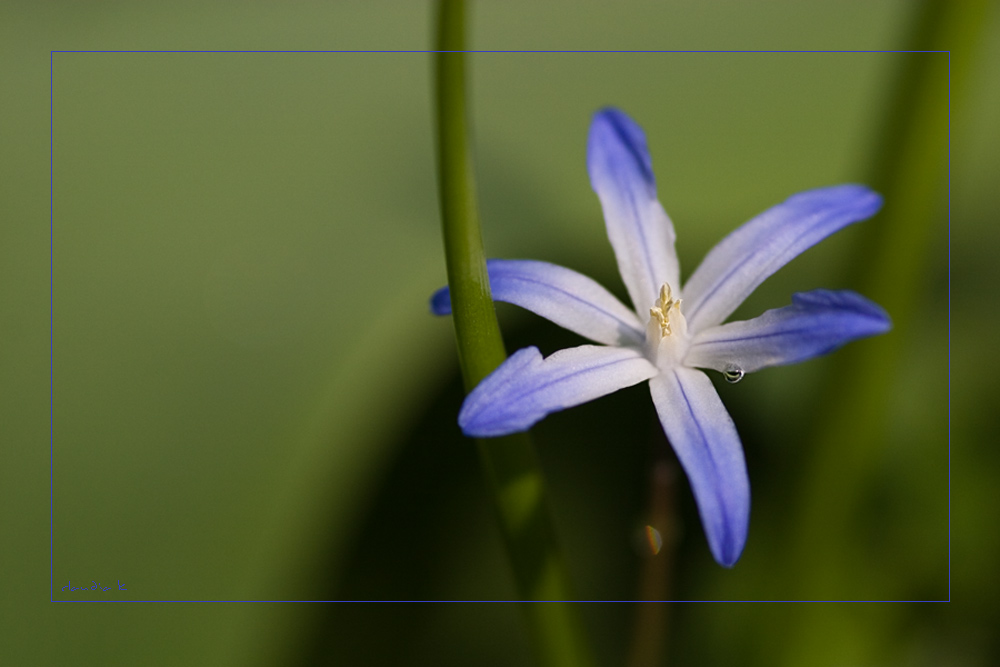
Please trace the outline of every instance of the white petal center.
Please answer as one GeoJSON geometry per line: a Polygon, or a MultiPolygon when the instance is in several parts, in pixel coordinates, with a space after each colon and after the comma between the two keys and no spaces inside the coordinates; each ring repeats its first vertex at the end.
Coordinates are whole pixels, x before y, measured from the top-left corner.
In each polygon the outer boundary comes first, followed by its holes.
{"type": "Polygon", "coordinates": [[[671,286],[665,282],[661,287],[658,298],[650,309],[650,315],[646,329],[646,352],[649,359],[661,369],[672,368],[680,363],[690,344],[686,319],[681,310],[681,299],[673,299],[671,286]]]}

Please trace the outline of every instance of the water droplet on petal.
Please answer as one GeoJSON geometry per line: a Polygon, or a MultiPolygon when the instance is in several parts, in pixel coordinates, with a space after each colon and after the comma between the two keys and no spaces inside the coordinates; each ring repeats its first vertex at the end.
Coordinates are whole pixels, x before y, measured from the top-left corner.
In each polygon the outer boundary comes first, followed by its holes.
{"type": "Polygon", "coordinates": [[[725,380],[730,383],[734,384],[740,381],[744,377],[744,373],[743,369],[735,365],[728,365],[723,373],[725,380]]]}

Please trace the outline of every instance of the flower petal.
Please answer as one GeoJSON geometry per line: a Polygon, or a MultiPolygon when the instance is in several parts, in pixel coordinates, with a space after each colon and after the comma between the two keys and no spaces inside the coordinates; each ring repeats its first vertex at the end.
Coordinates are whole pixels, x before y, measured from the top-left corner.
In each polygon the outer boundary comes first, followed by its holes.
{"type": "Polygon", "coordinates": [[[651,394],[665,432],[690,482],[712,554],[721,565],[732,566],[740,557],[747,537],[750,501],[749,482],[741,444],[733,422],[709,379],[703,372],[691,368],[677,367],[650,380],[651,394]]]}
{"type": "Polygon", "coordinates": [[[704,330],[695,337],[684,361],[685,365],[719,370],[724,372],[734,366],[745,372],[752,372],[765,367],[799,362],[830,352],[853,340],[887,332],[891,327],[890,319],[883,309],[876,304],[851,291],[817,290],[793,295],[791,306],[770,310],[755,319],[730,323],[704,330]]]}
{"type": "Polygon", "coordinates": [[[550,413],[584,403],[653,377],[659,371],[635,349],[585,345],[558,351],[544,360],[536,347],[523,348],[510,357],[467,396],[459,415],[459,424],[466,435],[478,437],[495,437],[525,430],[550,413]]]}
{"type": "Polygon", "coordinates": [[[710,251],[683,288],[685,303],[684,312],[691,332],[696,333],[720,323],[733,312],[758,285],[789,261],[824,238],[850,224],[866,219],[878,211],[882,203],[880,195],[863,186],[849,184],[813,190],[797,194],[759,215],[732,232],[710,251]]]}
{"type": "Polygon", "coordinates": [[[640,127],[625,114],[615,109],[605,109],[594,115],[588,141],[588,168],[592,185],[602,204],[608,235],[616,256],[620,272],[637,313],[643,316],[652,305],[663,283],[669,283],[675,290],[679,290],[679,267],[674,245],[675,237],[673,225],[657,198],[654,176],[644,134],[640,127]]]}
{"type": "MultiPolygon", "coordinates": [[[[644,328],[633,312],[602,286],[587,276],[563,267],[545,262],[525,260],[493,260],[486,262],[493,299],[517,305],[533,312],[565,328],[592,340],[610,345],[640,345],[644,340],[644,328]]],[[[451,313],[450,292],[445,286],[431,297],[431,309],[434,314],[443,315],[451,313]]]]}

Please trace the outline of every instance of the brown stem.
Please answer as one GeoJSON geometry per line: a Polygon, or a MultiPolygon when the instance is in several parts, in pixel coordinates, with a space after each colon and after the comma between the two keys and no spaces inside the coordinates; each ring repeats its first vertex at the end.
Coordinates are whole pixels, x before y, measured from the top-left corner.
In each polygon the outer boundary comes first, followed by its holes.
{"type": "Polygon", "coordinates": [[[647,525],[643,527],[642,551],[644,560],[639,579],[638,604],[628,662],[631,667],[662,667],[665,663],[665,650],[669,624],[669,599],[672,592],[671,579],[677,530],[675,501],[676,495],[677,464],[657,423],[659,435],[654,445],[654,460],[651,468],[648,519],[647,525]]]}

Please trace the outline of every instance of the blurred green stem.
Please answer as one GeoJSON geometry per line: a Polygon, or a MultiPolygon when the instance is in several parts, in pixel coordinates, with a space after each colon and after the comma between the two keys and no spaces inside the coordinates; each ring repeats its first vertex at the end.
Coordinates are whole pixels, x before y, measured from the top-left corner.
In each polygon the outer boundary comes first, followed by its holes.
{"type": "MultiPolygon", "coordinates": [[[[470,390],[507,358],[490,293],[476,202],[466,109],[464,36],[465,6],[462,0],[439,1],[435,65],[439,190],[447,268],[460,364],[466,391],[470,390]]],[[[569,601],[572,597],[564,565],[558,550],[545,499],[542,475],[528,433],[477,441],[477,447],[513,571],[516,587],[543,665],[565,667],[592,664],[580,621],[569,601]]]]}
{"type": "MultiPolygon", "coordinates": [[[[945,198],[948,174],[949,114],[964,101],[965,83],[972,61],[971,52],[983,25],[987,3],[981,0],[939,0],[924,3],[909,42],[908,49],[935,50],[954,48],[953,52],[905,54],[897,86],[890,97],[880,127],[869,183],[886,198],[884,210],[863,228],[852,263],[859,267],[855,287],[889,311],[894,329],[888,334],[852,344],[837,354],[841,357],[829,384],[826,415],[818,424],[817,444],[803,491],[805,497],[799,533],[804,562],[825,563],[841,554],[834,546],[850,529],[851,506],[831,500],[845,497],[837,487],[846,478],[870,475],[885,439],[885,416],[898,366],[917,307],[924,312],[928,305],[920,299],[927,291],[928,250],[932,237],[944,242],[947,229],[945,198]],[[951,110],[947,95],[950,82],[951,110]]],[[[944,303],[931,306],[939,314],[944,303]]],[[[858,573],[844,572],[848,578],[858,573]]]]}
{"type": "MultiPolygon", "coordinates": [[[[859,543],[856,534],[864,493],[876,477],[886,446],[887,418],[898,379],[902,351],[908,347],[917,312],[920,317],[944,317],[945,303],[928,304],[924,296],[930,291],[928,267],[942,267],[948,221],[945,197],[949,174],[950,120],[964,101],[975,45],[982,32],[989,3],[985,0],[929,0],[920,4],[905,49],[942,52],[900,54],[902,67],[886,100],[867,182],[885,197],[884,211],[860,230],[852,265],[859,267],[854,286],[886,309],[894,321],[890,334],[855,343],[841,351],[828,387],[823,418],[819,422],[811,458],[802,479],[801,506],[790,556],[802,574],[789,597],[815,599],[896,599],[914,594],[901,588],[889,570],[871,560],[877,554],[848,547],[859,543]],[[933,262],[928,250],[933,246],[939,254],[933,262]]],[[[826,615],[821,623],[813,613],[796,614],[799,631],[788,634],[796,640],[787,644],[786,664],[802,664],[803,659],[826,652],[837,633],[830,630],[830,624],[868,624],[870,613],[852,606],[838,620],[826,615]]],[[[944,572],[937,592],[942,598],[950,594],[944,572]]],[[[941,540],[947,539],[947,525],[941,525],[941,540]]],[[[942,472],[947,464],[942,443],[942,472]]]]}

